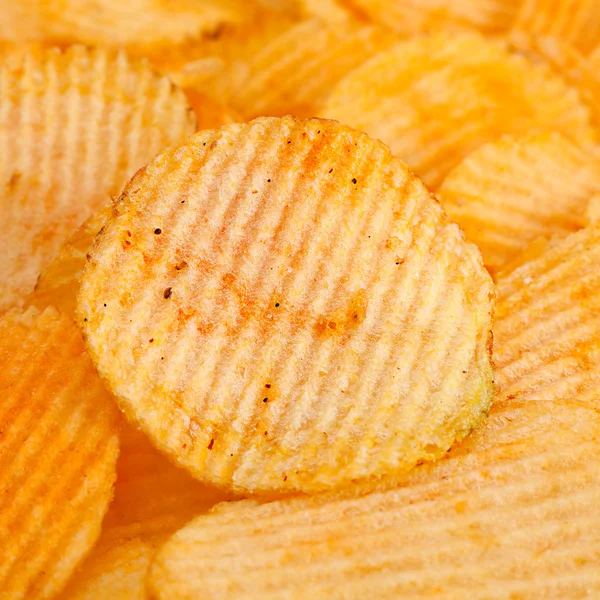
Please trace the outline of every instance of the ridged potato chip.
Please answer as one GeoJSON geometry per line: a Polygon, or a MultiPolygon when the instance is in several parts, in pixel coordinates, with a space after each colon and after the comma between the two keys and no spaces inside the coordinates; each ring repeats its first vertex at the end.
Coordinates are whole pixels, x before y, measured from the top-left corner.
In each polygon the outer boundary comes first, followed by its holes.
{"type": "Polygon", "coordinates": [[[582,146],[587,146],[596,140],[596,133],[590,122],[589,110],[583,104],[576,90],[569,88],[561,78],[545,66],[532,64],[524,57],[510,54],[504,44],[472,34],[452,36],[442,34],[415,38],[398,44],[367,61],[339,82],[318,115],[337,119],[382,140],[430,186],[437,187],[448,172],[470,153],[486,142],[496,140],[500,135],[523,133],[533,128],[556,128],[582,146]]]}
{"type": "Polygon", "coordinates": [[[549,36],[570,44],[586,54],[593,50],[597,45],[600,38],[600,4],[595,0],[523,0],[515,21],[511,35],[513,41],[522,46],[527,47],[530,43],[531,38],[539,36],[549,36]]]}
{"type": "Polygon", "coordinates": [[[314,18],[298,24],[277,37],[250,61],[248,77],[240,82],[239,89],[232,97],[232,101],[241,114],[248,119],[263,115],[276,116],[291,114],[301,117],[312,117],[337,81],[376,52],[389,47],[394,39],[387,31],[371,26],[352,26],[340,27],[335,24],[327,25],[314,18]]]}
{"type": "Polygon", "coordinates": [[[229,499],[224,494],[200,484],[186,472],[174,466],[154,449],[145,436],[128,425],[124,425],[121,432],[121,453],[117,466],[117,480],[115,498],[103,523],[103,533],[96,547],[76,573],[61,596],[61,600],[77,600],[107,598],[114,600],[146,599],[145,579],[150,562],[155,552],[166,539],[193,517],[206,511],[216,503],[229,499]]]}
{"type": "Polygon", "coordinates": [[[162,154],[131,181],[92,250],[79,293],[78,317],[97,367],[128,417],[142,428],[161,449],[201,480],[241,492],[315,490],[411,469],[418,460],[436,459],[481,422],[493,396],[488,350],[494,290],[477,249],[466,242],[418,179],[380,143],[333,121],[264,118],[197,134],[180,148],[162,154]]]}
{"type": "Polygon", "coordinates": [[[453,30],[457,31],[475,29],[490,33],[501,33],[510,27],[521,0],[345,0],[350,6],[375,22],[392,29],[401,34],[408,35],[425,32],[436,32],[442,30],[453,30]]]}
{"type": "Polygon", "coordinates": [[[0,319],[0,597],[12,600],[52,598],[62,588],[77,565],[90,550],[100,534],[100,524],[112,497],[118,448],[117,411],[84,350],[80,332],[71,319],[52,309],[41,312],[31,309],[24,313],[11,310],[0,319]]]}
{"type": "Polygon", "coordinates": [[[531,132],[523,136],[507,136],[483,146],[470,155],[449,173],[438,192],[443,207],[452,220],[458,223],[470,241],[474,242],[480,249],[486,265],[494,274],[538,237],[564,236],[585,226],[586,210],[591,197],[600,193],[600,158],[589,151],[580,149],[557,132],[531,132]]]}
{"type": "Polygon", "coordinates": [[[342,598],[346,600],[369,598],[520,599],[524,600],[596,598],[600,593],[598,565],[600,517],[596,509],[600,490],[600,414],[575,402],[548,401],[495,406],[486,425],[440,462],[416,468],[401,488],[356,498],[338,498],[325,495],[260,504],[250,501],[231,504],[196,519],[177,533],[158,553],[149,573],[151,596],[157,600],[283,598],[342,598]]]}
{"type": "Polygon", "coordinates": [[[92,213],[120,191],[126,181],[163,147],[180,143],[195,130],[195,118],[183,94],[167,79],[155,75],[146,63],[129,60],[124,54],[73,46],[64,52],[54,49],[18,50],[8,55],[0,65],[0,186],[4,191],[0,196],[0,214],[4,223],[0,246],[0,270],[3,274],[0,312],[21,301],[33,288],[39,272],[55,256],[63,242],[92,213]]]}
{"type": "Polygon", "coordinates": [[[592,227],[573,234],[564,240],[550,245],[538,258],[517,268],[505,278],[498,278],[498,305],[494,330],[495,347],[494,358],[498,398],[502,399],[516,396],[531,400],[544,401],[556,398],[574,398],[600,408],[598,389],[600,384],[600,321],[598,310],[600,306],[600,274],[597,267],[600,256],[600,229],[592,227]]]}
{"type": "Polygon", "coordinates": [[[129,0],[122,2],[115,0],[40,0],[1,0],[0,5],[0,39],[15,41],[47,40],[51,42],[63,44],[79,43],[90,45],[123,47],[143,53],[151,52],[168,44],[176,44],[201,35],[224,23],[238,22],[248,18],[247,2],[240,0],[129,0]]]}

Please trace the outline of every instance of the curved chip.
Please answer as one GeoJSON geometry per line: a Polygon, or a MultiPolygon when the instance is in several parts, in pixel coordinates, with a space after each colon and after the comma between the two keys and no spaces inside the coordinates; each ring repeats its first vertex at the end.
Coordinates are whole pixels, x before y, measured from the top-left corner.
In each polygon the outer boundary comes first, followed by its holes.
{"type": "Polygon", "coordinates": [[[600,159],[592,153],[579,148],[556,132],[532,132],[523,136],[507,136],[479,148],[449,173],[438,191],[443,206],[450,218],[459,224],[469,240],[477,244],[481,251],[486,265],[494,274],[538,237],[565,236],[583,227],[588,203],[595,194],[600,194],[600,159]]]}
{"type": "Polygon", "coordinates": [[[600,550],[598,500],[600,493],[600,414],[575,402],[549,402],[495,405],[486,425],[438,463],[417,467],[400,488],[353,499],[340,499],[327,495],[273,502],[261,505],[251,502],[234,503],[197,518],[181,530],[160,550],[150,570],[149,585],[153,599],[178,600],[193,598],[243,599],[277,597],[293,599],[310,598],[469,598],[576,599],[600,594],[597,560],[600,550]]]}
{"type": "Polygon", "coordinates": [[[505,31],[511,24],[520,4],[520,0],[345,0],[349,5],[373,21],[404,35],[445,30],[461,31],[471,29],[475,29],[490,33],[499,33],[505,31]]]}
{"type": "Polygon", "coordinates": [[[303,117],[311,117],[336,83],[345,75],[375,53],[390,46],[394,39],[387,31],[371,26],[341,26],[334,24],[327,25],[314,18],[298,24],[276,38],[250,61],[248,77],[240,82],[239,90],[231,97],[235,107],[248,119],[263,115],[280,116],[287,114],[303,117]]]}
{"type": "Polygon", "coordinates": [[[145,436],[128,425],[124,425],[121,432],[121,452],[117,466],[117,480],[115,498],[103,523],[103,532],[98,544],[78,570],[61,596],[61,600],[77,600],[107,598],[114,600],[146,600],[145,580],[148,568],[155,552],[166,539],[193,517],[206,511],[216,503],[226,500],[227,496],[196,481],[186,472],[174,466],[155,450],[145,436]]]}
{"type": "Polygon", "coordinates": [[[596,139],[596,133],[590,123],[589,110],[583,105],[577,92],[566,85],[562,78],[544,66],[532,64],[523,57],[510,54],[503,43],[485,39],[473,33],[451,37],[441,34],[422,37],[402,42],[372,58],[340,81],[318,114],[340,120],[386,142],[395,154],[404,160],[429,186],[437,187],[447,173],[471,152],[486,142],[496,140],[500,135],[524,133],[533,128],[556,128],[582,146],[587,146],[596,139]]]}
{"type": "Polygon", "coordinates": [[[114,54],[106,51],[74,47],[62,52],[55,49],[16,50],[0,64],[0,189],[0,213],[3,223],[3,234],[0,240],[0,271],[2,275],[0,312],[21,301],[32,289],[41,270],[56,254],[64,241],[86,218],[120,191],[127,179],[162,148],[181,142],[195,130],[195,120],[183,93],[168,80],[155,75],[146,63],[131,61],[122,53],[114,54]]]}
{"type": "Polygon", "coordinates": [[[538,36],[548,36],[569,44],[586,54],[593,50],[597,45],[600,38],[600,4],[595,0],[523,0],[515,20],[511,34],[512,40],[521,46],[526,47],[530,44],[531,38],[538,36]]]}
{"type": "Polygon", "coordinates": [[[212,30],[222,24],[246,20],[248,16],[248,3],[243,0],[183,0],[176,1],[132,0],[123,3],[116,0],[54,0],[42,2],[35,0],[3,0],[0,4],[0,38],[19,42],[43,39],[61,44],[80,43],[90,45],[124,47],[140,52],[156,50],[159,46],[179,43],[212,30]]]}
{"type": "Polygon", "coordinates": [[[162,449],[202,480],[240,491],[317,490],[411,468],[419,460],[437,458],[479,423],[491,403],[492,387],[488,352],[493,288],[475,247],[465,243],[457,226],[450,222],[424,187],[382,144],[333,121],[262,118],[247,124],[199,133],[177,150],[163,153],[130,183],[110,222],[96,240],[82,282],[77,312],[97,367],[124,410],[162,449]]]}
{"type": "Polygon", "coordinates": [[[500,399],[517,395],[527,399],[544,401],[556,398],[576,397],[599,408],[600,364],[600,274],[597,267],[600,256],[600,228],[587,228],[551,245],[536,259],[516,269],[506,277],[498,280],[499,301],[494,329],[495,348],[494,361],[496,365],[495,378],[500,399]]]}
{"type": "Polygon", "coordinates": [[[80,332],[71,319],[50,308],[42,313],[33,309],[23,313],[9,311],[0,320],[0,595],[11,600],[51,598],[62,588],[77,565],[92,547],[100,533],[100,524],[112,497],[118,448],[117,411],[84,350],[80,332]]]}

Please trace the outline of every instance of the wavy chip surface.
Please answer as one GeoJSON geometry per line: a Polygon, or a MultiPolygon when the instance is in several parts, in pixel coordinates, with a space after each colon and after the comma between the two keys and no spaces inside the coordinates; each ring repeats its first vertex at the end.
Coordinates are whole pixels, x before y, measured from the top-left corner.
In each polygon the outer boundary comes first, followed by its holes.
{"type": "Polygon", "coordinates": [[[481,421],[491,402],[492,388],[488,351],[493,289],[476,247],[465,243],[457,226],[450,223],[423,185],[381,144],[334,121],[267,118],[197,134],[179,149],[162,154],[130,182],[112,218],[94,244],[79,295],[78,314],[93,358],[124,411],[166,452],[201,480],[239,491],[317,490],[412,468],[417,461],[437,458],[481,421]]]}
{"type": "Polygon", "coordinates": [[[344,122],[382,140],[430,186],[436,188],[451,169],[478,147],[503,135],[524,133],[533,128],[555,128],[582,146],[587,146],[596,139],[596,133],[590,123],[589,109],[583,104],[576,90],[569,88],[562,78],[546,67],[533,64],[523,57],[509,53],[504,44],[472,34],[451,36],[439,34],[420,37],[399,43],[369,60],[349,74],[337,84],[318,114],[344,122]]]}
{"type": "Polygon", "coordinates": [[[93,546],[100,533],[100,524],[112,497],[118,448],[117,411],[84,350],[80,332],[70,318],[59,315],[53,308],[41,313],[33,309],[23,313],[11,311],[0,319],[0,597],[15,600],[52,598],[64,585],[76,567],[93,546]]]}
{"type": "Polygon", "coordinates": [[[125,423],[121,430],[121,451],[117,467],[117,480],[114,500],[104,520],[102,534],[96,546],[72,578],[61,596],[61,600],[96,600],[100,598],[108,598],[112,600],[146,600],[146,576],[152,557],[165,540],[193,517],[205,512],[216,503],[228,499],[223,493],[205,486],[196,481],[185,471],[174,466],[153,447],[145,436],[125,423]]]}
{"type": "Polygon", "coordinates": [[[523,0],[515,20],[511,34],[514,41],[523,46],[528,46],[531,39],[537,36],[548,36],[569,44],[586,54],[592,51],[598,44],[600,37],[600,4],[595,0],[523,0]]]}
{"type": "Polygon", "coordinates": [[[346,0],[349,5],[375,22],[392,29],[398,33],[405,35],[443,30],[460,30],[476,29],[490,33],[499,33],[510,27],[521,0],[358,0],[346,0]]]}
{"type": "Polygon", "coordinates": [[[538,237],[564,236],[583,227],[588,204],[593,196],[600,194],[600,159],[592,153],[579,148],[558,133],[550,132],[534,132],[521,136],[507,136],[497,141],[482,146],[451,171],[438,191],[443,207],[453,221],[458,223],[468,238],[480,248],[486,266],[494,273],[503,267],[538,237]]]}
{"type": "Polygon", "coordinates": [[[600,382],[600,277],[597,266],[600,256],[600,229],[592,227],[573,234],[561,242],[552,244],[537,258],[517,268],[507,276],[498,278],[498,293],[499,299],[494,327],[494,344],[495,379],[500,399],[516,396],[538,401],[575,397],[598,408],[600,404],[598,389],[600,382]]]}
{"type": "Polygon", "coordinates": [[[415,468],[401,488],[354,499],[338,499],[329,495],[259,504],[250,501],[229,504],[188,524],[160,550],[151,569],[149,583],[153,598],[175,600],[194,598],[351,598],[471,598],[536,600],[540,598],[580,599],[600,594],[597,564],[600,518],[595,508],[600,491],[600,420],[598,412],[574,402],[547,401],[495,405],[485,426],[440,462],[415,468]]]}
{"type": "Polygon", "coordinates": [[[28,51],[16,50],[0,64],[0,189],[0,213],[3,223],[3,234],[0,240],[0,271],[2,275],[0,312],[21,301],[33,288],[40,270],[55,256],[63,242],[86,218],[120,191],[127,180],[162,148],[180,143],[195,130],[195,119],[182,92],[176,89],[169,80],[155,75],[146,63],[130,61],[124,54],[74,47],[66,51],[32,49],[28,51]]]}
{"type": "Polygon", "coordinates": [[[312,117],[337,82],[345,75],[377,52],[390,46],[394,39],[386,30],[371,26],[349,26],[341,27],[337,24],[324,25],[317,18],[298,24],[276,38],[250,61],[248,77],[241,82],[237,93],[232,96],[232,100],[242,115],[249,119],[262,115],[279,116],[290,114],[301,117],[312,117]]]}

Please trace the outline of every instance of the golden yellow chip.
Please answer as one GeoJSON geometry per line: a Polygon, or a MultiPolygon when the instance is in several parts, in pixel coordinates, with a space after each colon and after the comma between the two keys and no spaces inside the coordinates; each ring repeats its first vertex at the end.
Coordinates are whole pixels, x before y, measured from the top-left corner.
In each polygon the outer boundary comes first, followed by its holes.
{"type": "Polygon", "coordinates": [[[550,36],[567,43],[587,54],[597,46],[600,38],[600,3],[596,0],[523,0],[514,23],[511,38],[519,45],[527,47],[532,37],[541,36],[550,36]]]}
{"type": "Polygon", "coordinates": [[[195,130],[195,118],[183,94],[167,79],[156,76],[145,62],[132,62],[122,53],[114,54],[101,50],[74,47],[66,51],[33,49],[29,52],[17,51],[0,63],[0,186],[4,190],[0,197],[0,213],[3,223],[3,234],[0,240],[0,270],[2,277],[0,311],[20,302],[32,289],[41,270],[56,254],[64,240],[92,213],[119,192],[129,177],[165,146],[180,143],[195,130]]]}
{"type": "Polygon", "coordinates": [[[458,223],[468,238],[480,248],[486,265],[494,274],[538,237],[564,236],[585,226],[585,213],[591,197],[600,193],[600,159],[588,151],[580,149],[557,132],[531,132],[523,136],[506,136],[497,141],[482,146],[451,171],[438,191],[443,207],[453,221],[458,223]]]}
{"type": "Polygon", "coordinates": [[[202,480],[238,491],[311,491],[409,469],[419,460],[436,459],[480,422],[490,405],[492,389],[488,349],[494,290],[476,247],[468,245],[418,179],[380,143],[333,121],[268,118],[198,134],[178,149],[162,154],[130,182],[109,223],[95,241],[79,293],[78,315],[97,367],[127,415],[153,439],[154,443],[202,480]]]}
{"type": "Polygon", "coordinates": [[[575,402],[558,401],[494,406],[488,423],[441,462],[416,468],[400,488],[351,499],[325,495],[260,504],[249,501],[231,504],[198,518],[181,530],[160,550],[150,570],[149,585],[152,597],[158,600],[180,600],[192,598],[245,599],[279,597],[291,599],[316,598],[435,598],[454,599],[475,598],[536,600],[540,598],[575,599],[600,596],[598,569],[600,515],[596,509],[600,490],[600,413],[575,402]]]}
{"type": "Polygon", "coordinates": [[[600,382],[600,320],[597,313],[600,303],[600,273],[597,267],[600,256],[600,229],[588,228],[572,235],[558,243],[551,244],[538,258],[517,268],[505,277],[497,279],[499,300],[494,328],[494,344],[495,378],[500,399],[516,396],[541,401],[557,398],[577,398],[600,408],[598,389],[600,382]]]}
{"type": "Polygon", "coordinates": [[[221,103],[217,102],[207,95],[193,89],[185,90],[189,102],[196,114],[197,122],[197,129],[200,130],[216,128],[229,124],[244,120],[237,114],[235,110],[221,103]]]}
{"type": "Polygon", "coordinates": [[[457,31],[475,29],[490,33],[499,33],[504,31],[511,25],[521,0],[346,0],[348,5],[375,22],[392,29],[400,34],[409,35],[417,33],[453,30],[457,31]]]}
{"type": "Polygon", "coordinates": [[[129,0],[122,2],[115,0],[22,0],[15,2],[11,0],[0,0],[0,39],[16,41],[45,40],[62,44],[81,43],[91,45],[125,47],[132,49],[153,51],[160,46],[179,43],[213,30],[221,24],[242,21],[248,18],[248,3],[243,0],[129,0]]]}
{"type": "Polygon", "coordinates": [[[76,573],[61,596],[61,600],[96,600],[100,598],[119,600],[146,599],[145,578],[152,557],[158,547],[173,533],[193,517],[206,511],[216,503],[228,499],[224,494],[200,484],[184,471],[174,466],[158,453],[144,436],[129,426],[124,424],[121,435],[121,454],[118,462],[115,498],[103,523],[103,533],[96,547],[76,573]]]}
{"type": "Polygon", "coordinates": [[[430,186],[437,187],[446,174],[471,152],[487,141],[493,141],[503,134],[519,134],[534,128],[556,128],[584,147],[596,139],[596,133],[590,124],[589,110],[583,105],[577,92],[566,85],[562,78],[544,66],[532,64],[523,57],[510,54],[502,43],[485,39],[475,34],[465,34],[452,37],[445,35],[425,36],[399,43],[389,50],[380,53],[353,71],[336,86],[319,114],[354,126],[389,144],[393,152],[407,163],[430,186]]]}
{"type": "Polygon", "coordinates": [[[0,597],[13,600],[51,598],[62,588],[77,565],[91,548],[100,534],[100,524],[112,497],[118,448],[117,411],[84,350],[80,332],[71,319],[52,309],[40,313],[33,308],[24,313],[9,311],[0,320],[0,597]]]}
{"type": "Polygon", "coordinates": [[[371,26],[340,26],[336,24],[326,25],[315,19],[299,24],[277,37],[249,62],[249,76],[240,82],[238,91],[232,97],[232,101],[241,114],[249,119],[257,116],[266,115],[280,116],[288,114],[304,117],[314,116],[317,109],[332,88],[341,78],[376,52],[390,46],[394,39],[387,31],[371,26]]]}

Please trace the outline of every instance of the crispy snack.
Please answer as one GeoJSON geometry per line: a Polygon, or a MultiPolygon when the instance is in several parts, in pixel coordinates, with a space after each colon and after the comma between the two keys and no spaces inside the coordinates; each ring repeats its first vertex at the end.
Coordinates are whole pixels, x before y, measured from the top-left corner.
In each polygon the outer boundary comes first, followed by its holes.
{"type": "Polygon", "coordinates": [[[98,539],[101,522],[111,500],[118,450],[117,411],[84,350],[80,333],[71,319],[52,309],[40,313],[33,308],[24,313],[9,311],[0,320],[0,595],[11,600],[51,598],[62,588],[77,565],[98,539]]]}
{"type": "Polygon", "coordinates": [[[520,4],[520,0],[346,0],[347,4],[373,21],[404,35],[445,30],[461,31],[475,29],[490,33],[501,33],[509,28],[520,4]]]}
{"type": "Polygon", "coordinates": [[[494,405],[488,423],[440,462],[417,467],[400,488],[353,499],[325,495],[260,504],[249,501],[231,504],[194,520],[179,532],[160,550],[150,571],[149,584],[152,597],[161,600],[251,598],[434,598],[457,599],[470,598],[536,600],[540,598],[576,599],[600,594],[597,559],[600,549],[600,517],[596,508],[600,490],[600,414],[575,402],[548,401],[494,405]]]}
{"type": "Polygon", "coordinates": [[[102,535],[96,547],[71,580],[67,588],[61,596],[61,600],[77,600],[107,598],[114,600],[146,599],[145,578],[153,554],[168,537],[193,517],[206,511],[215,504],[228,499],[224,494],[200,484],[186,472],[174,466],[155,450],[145,436],[128,425],[124,424],[121,433],[121,453],[118,464],[115,498],[103,523],[102,535]]]}
{"type": "Polygon", "coordinates": [[[193,89],[186,89],[185,92],[189,102],[196,114],[197,122],[197,129],[200,130],[216,128],[229,124],[239,122],[243,120],[234,109],[224,104],[217,102],[209,96],[193,89]]]}
{"type": "Polygon", "coordinates": [[[112,0],[21,0],[15,3],[11,0],[0,0],[0,39],[16,41],[46,40],[61,44],[82,43],[90,45],[110,45],[132,49],[141,53],[171,44],[176,44],[210,31],[222,24],[239,22],[248,19],[248,3],[243,0],[184,0],[128,0],[124,2],[112,0]]]}
{"type": "Polygon", "coordinates": [[[527,399],[544,401],[556,398],[576,398],[600,408],[597,389],[600,384],[600,320],[597,315],[600,304],[600,275],[596,267],[600,256],[600,229],[588,228],[548,246],[545,252],[533,260],[517,268],[505,277],[498,277],[499,301],[494,329],[495,345],[494,361],[496,365],[495,378],[500,399],[518,396],[527,399]]]}
{"type": "Polygon", "coordinates": [[[556,128],[584,147],[596,139],[596,133],[590,123],[590,115],[576,91],[568,87],[561,78],[545,66],[532,64],[523,57],[510,54],[503,43],[485,39],[473,33],[451,37],[444,35],[425,36],[402,42],[372,58],[339,82],[319,114],[350,124],[389,144],[395,154],[407,162],[430,186],[437,187],[447,173],[471,152],[487,141],[493,141],[503,134],[519,134],[533,128],[556,128]]]}
{"type": "Polygon", "coordinates": [[[532,38],[539,36],[548,36],[569,44],[586,54],[592,51],[597,45],[600,38],[600,4],[595,0],[523,0],[512,29],[511,38],[517,44],[523,47],[529,47],[532,38]]]}
{"type": "Polygon", "coordinates": [[[459,224],[468,238],[480,248],[486,265],[494,274],[538,237],[564,236],[585,226],[585,213],[591,197],[600,193],[600,159],[592,153],[581,149],[556,132],[531,132],[523,136],[508,136],[482,146],[451,171],[439,189],[439,195],[443,206],[450,218],[459,224]]]}
{"type": "Polygon", "coordinates": [[[0,311],[20,302],[33,287],[40,271],[55,256],[63,242],[85,219],[106,202],[112,194],[118,194],[129,177],[165,146],[180,143],[195,130],[195,119],[183,93],[168,80],[154,74],[145,62],[131,62],[124,53],[114,54],[101,50],[74,47],[66,51],[34,49],[12,53],[0,65],[0,186],[4,191],[0,196],[0,212],[4,223],[0,246],[0,271],[3,275],[0,311]]]}
{"type": "Polygon", "coordinates": [[[277,37],[249,62],[249,76],[240,83],[238,92],[231,97],[235,107],[248,119],[263,115],[281,116],[287,114],[305,117],[313,116],[332,88],[342,77],[375,53],[390,46],[394,39],[386,30],[371,26],[341,26],[334,24],[327,25],[315,19],[298,24],[277,37]]]}
{"type": "Polygon", "coordinates": [[[116,215],[98,236],[82,281],[77,313],[96,364],[125,412],[164,450],[201,480],[239,491],[311,491],[409,469],[419,460],[436,459],[480,422],[490,405],[492,389],[488,352],[493,289],[476,247],[469,245],[417,179],[382,144],[333,121],[267,118],[197,134],[179,149],[162,154],[131,181],[116,208],[116,215]]]}

